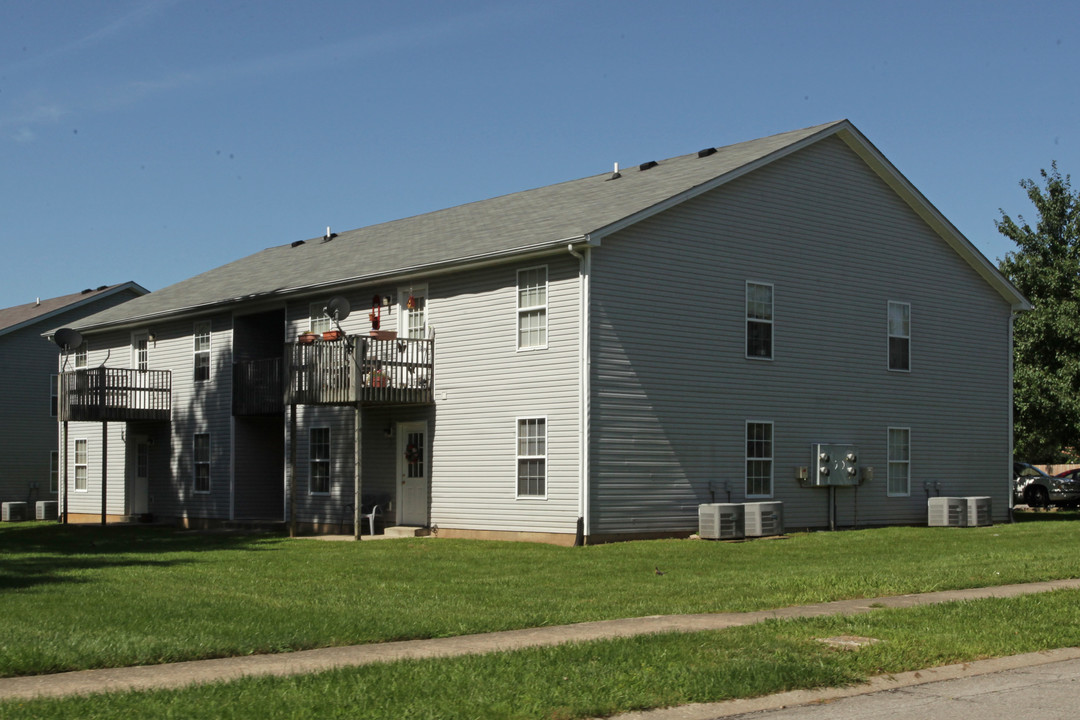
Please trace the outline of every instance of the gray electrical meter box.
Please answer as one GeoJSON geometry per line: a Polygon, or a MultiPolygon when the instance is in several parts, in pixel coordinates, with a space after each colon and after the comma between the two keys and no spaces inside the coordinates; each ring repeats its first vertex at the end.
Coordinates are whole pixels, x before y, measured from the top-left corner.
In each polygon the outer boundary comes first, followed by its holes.
{"type": "Polygon", "coordinates": [[[815,487],[838,486],[852,486],[860,484],[860,475],[858,453],[854,445],[818,443],[814,445],[809,485],[815,487]]]}

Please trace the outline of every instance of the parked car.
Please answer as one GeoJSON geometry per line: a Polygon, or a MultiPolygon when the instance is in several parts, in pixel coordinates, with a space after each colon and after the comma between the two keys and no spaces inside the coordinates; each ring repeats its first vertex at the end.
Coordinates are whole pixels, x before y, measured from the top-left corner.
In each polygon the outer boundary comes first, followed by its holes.
{"type": "Polygon", "coordinates": [[[1072,471],[1064,476],[1054,477],[1027,463],[1016,462],[1014,466],[1014,482],[1013,487],[1014,503],[1027,505],[1031,507],[1046,507],[1050,505],[1073,506],[1080,504],[1080,471],[1072,471]]]}

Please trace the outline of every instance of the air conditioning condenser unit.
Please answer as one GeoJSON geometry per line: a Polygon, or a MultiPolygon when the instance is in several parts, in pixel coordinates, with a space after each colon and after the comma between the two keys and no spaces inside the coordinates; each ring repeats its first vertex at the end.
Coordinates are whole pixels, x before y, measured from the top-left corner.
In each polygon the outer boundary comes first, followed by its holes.
{"type": "Polygon", "coordinates": [[[699,536],[703,539],[739,539],[744,537],[744,505],[737,503],[712,503],[699,505],[699,536]]]}

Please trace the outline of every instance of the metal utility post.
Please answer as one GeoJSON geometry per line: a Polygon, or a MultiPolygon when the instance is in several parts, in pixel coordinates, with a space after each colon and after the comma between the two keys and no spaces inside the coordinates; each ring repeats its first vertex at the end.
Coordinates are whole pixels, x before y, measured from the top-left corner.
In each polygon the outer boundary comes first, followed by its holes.
{"type": "Polygon", "coordinates": [[[107,433],[108,423],[103,421],[102,426],[102,476],[101,499],[101,524],[106,526],[107,520],[107,475],[108,437],[107,433]]]}

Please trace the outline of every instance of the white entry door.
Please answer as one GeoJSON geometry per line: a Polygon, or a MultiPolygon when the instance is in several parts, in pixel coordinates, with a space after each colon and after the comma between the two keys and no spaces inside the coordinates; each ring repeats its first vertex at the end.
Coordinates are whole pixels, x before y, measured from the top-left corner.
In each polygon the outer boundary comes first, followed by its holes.
{"type": "Polygon", "coordinates": [[[151,446],[147,438],[139,435],[135,440],[133,451],[133,462],[129,465],[131,472],[128,495],[128,515],[141,515],[149,512],[149,474],[151,446]]]}
{"type": "Polygon", "coordinates": [[[398,514],[397,523],[401,525],[424,527],[428,526],[429,468],[429,450],[427,441],[426,422],[399,423],[396,434],[398,439],[398,459],[397,463],[399,480],[397,500],[398,514]]]}

